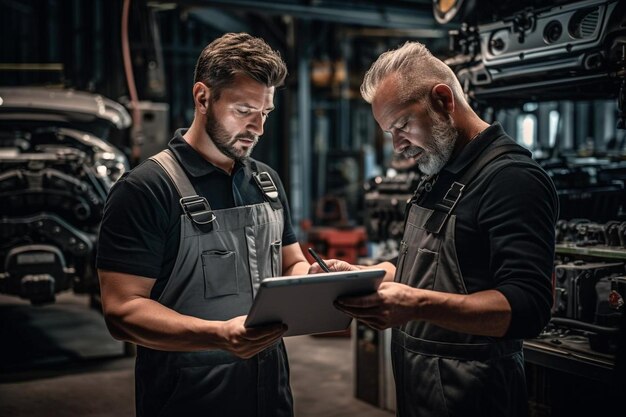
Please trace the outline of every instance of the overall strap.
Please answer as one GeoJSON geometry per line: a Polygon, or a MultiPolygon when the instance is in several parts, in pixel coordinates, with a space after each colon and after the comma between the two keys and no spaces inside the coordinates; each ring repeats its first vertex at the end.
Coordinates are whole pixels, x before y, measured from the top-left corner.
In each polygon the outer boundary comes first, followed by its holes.
{"type": "Polygon", "coordinates": [[[213,227],[212,223],[216,218],[206,198],[199,196],[179,163],[170,150],[166,149],[149,158],[158,164],[165,172],[173,183],[178,193],[181,197],[179,201],[183,211],[197,228],[203,232],[207,232],[211,231],[213,227]]]}
{"type": "Polygon", "coordinates": [[[406,205],[404,211],[404,225],[403,230],[406,229],[406,225],[408,220],[408,215],[413,204],[419,204],[425,191],[430,192],[432,188],[432,184],[437,180],[437,174],[432,174],[434,175],[426,176],[426,175],[421,178],[416,189],[411,197],[407,200],[406,205]]]}
{"type": "Polygon", "coordinates": [[[527,150],[516,144],[508,144],[493,148],[482,155],[471,165],[458,181],[453,183],[443,198],[436,204],[432,212],[424,225],[424,229],[431,233],[437,234],[440,233],[447,220],[456,206],[462,195],[464,188],[469,185],[482,170],[487,165],[502,155],[509,153],[529,155],[527,150]]]}
{"type": "Polygon", "coordinates": [[[258,168],[256,161],[251,161],[251,164],[253,172],[253,177],[256,183],[260,189],[263,195],[265,200],[269,203],[273,210],[279,210],[283,208],[282,204],[279,198],[278,190],[272,178],[268,172],[264,171],[259,173],[258,168]]]}

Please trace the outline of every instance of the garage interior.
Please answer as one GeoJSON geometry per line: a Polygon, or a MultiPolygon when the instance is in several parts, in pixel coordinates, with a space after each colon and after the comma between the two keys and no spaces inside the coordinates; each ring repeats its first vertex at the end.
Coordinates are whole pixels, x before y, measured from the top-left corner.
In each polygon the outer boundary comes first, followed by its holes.
{"type": "MultiPolygon", "coordinates": [[[[289,70],[285,85],[276,91],[273,113],[252,156],[274,168],[282,179],[289,199],[292,223],[302,248],[313,247],[322,257],[369,265],[397,257],[404,224],[404,207],[423,175],[396,155],[389,135],[381,130],[358,90],[366,71],[381,53],[413,40],[421,42],[454,70],[471,105],[486,122],[499,122],[507,133],[528,149],[556,184],[560,208],[556,231],[552,319],[538,338],[523,341],[530,416],[580,416],[625,409],[616,393],[626,385],[626,319],[623,314],[626,285],[626,2],[619,0],[530,0],[516,1],[466,0],[201,0],[172,2],[156,0],[0,0],[0,416],[134,416],[134,345],[112,339],[102,316],[94,251],[107,192],[122,174],[166,147],[176,129],[190,126],[194,111],[191,89],[197,56],[208,43],[227,32],[244,32],[262,38],[282,55],[289,70]],[[34,266],[15,263],[15,255],[30,245],[53,248],[50,262],[34,266]],[[77,168],[86,151],[95,166],[92,176],[77,168]],[[62,192],[46,194],[40,178],[50,178],[62,192]],[[51,154],[53,146],[71,149],[51,154]],[[88,143],[84,132],[98,139],[88,143]]],[[[348,416],[381,417],[395,415],[396,401],[390,359],[390,330],[378,331],[353,321],[345,331],[285,338],[289,359],[296,416],[348,416]]]]}

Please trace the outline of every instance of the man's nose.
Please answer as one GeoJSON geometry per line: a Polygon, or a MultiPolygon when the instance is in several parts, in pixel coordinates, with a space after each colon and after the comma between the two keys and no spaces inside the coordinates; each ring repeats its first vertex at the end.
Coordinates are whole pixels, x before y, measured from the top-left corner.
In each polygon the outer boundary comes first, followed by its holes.
{"type": "Polygon", "coordinates": [[[260,113],[254,113],[251,118],[246,129],[257,136],[261,136],[264,131],[264,123],[265,121],[263,115],[260,113]]]}
{"type": "Polygon", "coordinates": [[[403,148],[404,148],[403,141],[404,143],[404,138],[396,131],[392,131],[391,134],[392,138],[392,142],[394,150],[396,153],[400,153],[403,148]]]}

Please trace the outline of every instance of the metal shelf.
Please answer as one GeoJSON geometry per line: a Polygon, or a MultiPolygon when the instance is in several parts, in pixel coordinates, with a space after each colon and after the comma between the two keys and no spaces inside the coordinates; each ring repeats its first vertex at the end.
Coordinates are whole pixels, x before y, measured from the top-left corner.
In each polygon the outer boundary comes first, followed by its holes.
{"type": "Polygon", "coordinates": [[[585,378],[591,380],[610,383],[614,366],[614,356],[590,351],[586,352],[564,348],[554,344],[555,340],[550,341],[546,340],[531,339],[524,341],[524,356],[526,361],[533,364],[585,378]]]}
{"type": "Polygon", "coordinates": [[[626,260],[626,249],[622,248],[617,248],[605,246],[596,246],[582,247],[571,244],[556,244],[556,254],[569,255],[590,256],[611,259],[615,259],[626,260]]]}

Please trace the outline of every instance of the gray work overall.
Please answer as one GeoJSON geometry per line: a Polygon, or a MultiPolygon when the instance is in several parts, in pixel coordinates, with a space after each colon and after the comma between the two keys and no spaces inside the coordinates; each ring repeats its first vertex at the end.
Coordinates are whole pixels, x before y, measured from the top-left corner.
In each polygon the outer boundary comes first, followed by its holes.
{"type": "MultiPolygon", "coordinates": [[[[412,321],[392,330],[392,363],[396,383],[397,415],[403,417],[423,416],[432,417],[456,416],[507,417],[526,415],[526,393],[521,340],[497,340],[492,338],[453,332],[423,321],[412,321]]],[[[460,271],[455,247],[455,228],[456,216],[452,214],[462,194],[483,167],[505,152],[521,153],[518,146],[505,145],[492,149],[478,157],[459,181],[453,184],[444,198],[430,210],[418,205],[424,193],[429,191],[433,180],[427,179],[421,183],[410,205],[400,249],[395,281],[417,288],[460,294],[468,294],[460,271]]]]}
{"type": "MultiPolygon", "coordinates": [[[[174,268],[158,302],[182,314],[209,320],[223,321],[247,314],[261,279],[281,274],[281,240],[283,229],[283,210],[273,182],[268,180],[273,190],[264,190],[264,196],[272,195],[272,202],[212,211],[205,198],[198,196],[173,154],[168,149],[152,158],[165,170],[174,183],[181,197],[182,208],[179,249],[174,268]]],[[[284,345],[281,341],[250,359],[243,360],[223,350],[210,350],[198,352],[168,352],[139,347],[136,365],[136,399],[138,416],[164,416],[269,417],[293,415],[293,402],[289,382],[289,369],[284,345]]]]}

